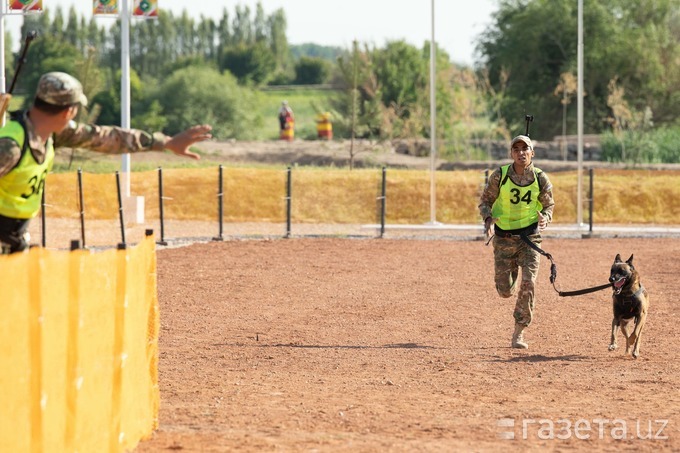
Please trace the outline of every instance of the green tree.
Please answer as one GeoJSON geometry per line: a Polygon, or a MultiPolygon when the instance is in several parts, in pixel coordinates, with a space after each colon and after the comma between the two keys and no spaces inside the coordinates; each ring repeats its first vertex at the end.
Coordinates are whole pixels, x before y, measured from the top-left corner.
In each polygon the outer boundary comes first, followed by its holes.
{"type": "Polygon", "coordinates": [[[235,45],[244,44],[250,44],[254,41],[253,28],[250,15],[251,15],[250,8],[246,6],[237,5],[235,9],[235,17],[232,24],[233,37],[235,45]]]}
{"type": "Polygon", "coordinates": [[[229,15],[226,8],[222,10],[222,15],[219,22],[217,27],[218,41],[221,46],[228,46],[233,44],[233,37],[230,24],[229,15]]]}
{"type": "Polygon", "coordinates": [[[287,26],[287,20],[283,9],[278,9],[268,18],[269,30],[270,48],[274,56],[276,67],[276,71],[280,73],[287,73],[289,69],[291,61],[291,55],[286,34],[287,26]]]}
{"type": "Polygon", "coordinates": [[[334,63],[345,51],[340,47],[330,46],[325,46],[312,43],[304,43],[306,44],[292,45],[290,47],[290,52],[293,59],[297,60],[303,56],[310,57],[315,57],[324,59],[334,63]]]}
{"type": "Polygon", "coordinates": [[[91,19],[87,25],[86,37],[85,44],[94,47],[97,49],[101,48],[102,44],[101,35],[101,29],[95,19],[91,17],[91,19]]]}
{"type": "MultiPolygon", "coordinates": [[[[86,54],[85,58],[77,63],[73,74],[81,83],[83,87],[83,91],[87,98],[91,99],[102,90],[104,80],[102,70],[97,63],[99,55],[96,49],[91,46],[85,49],[86,54]]],[[[99,115],[98,108],[89,105],[79,110],[76,120],[82,122],[92,122],[92,114],[99,115]]]]}
{"type": "Polygon", "coordinates": [[[21,32],[22,40],[27,36],[28,31],[37,31],[39,36],[49,35],[49,32],[51,20],[51,14],[49,10],[45,10],[42,14],[28,15],[25,16],[21,27],[21,32]]]}
{"type": "Polygon", "coordinates": [[[264,84],[272,75],[275,69],[275,59],[270,49],[263,43],[256,43],[251,45],[241,44],[223,50],[220,65],[220,69],[228,71],[234,75],[241,83],[252,83],[256,85],[264,84]]]}
{"type": "Polygon", "coordinates": [[[34,40],[29,49],[27,55],[20,77],[17,82],[15,89],[16,93],[20,91],[27,94],[26,102],[32,102],[32,96],[37,85],[38,80],[43,73],[54,71],[60,71],[72,74],[74,73],[78,65],[82,63],[84,59],[83,55],[73,46],[60,40],[45,39],[44,37],[39,37],[34,40]]]}
{"type": "Polygon", "coordinates": [[[147,21],[149,26],[153,31],[150,35],[150,41],[149,48],[158,49],[154,55],[149,55],[153,60],[153,64],[150,68],[149,75],[154,77],[158,77],[164,74],[166,66],[173,64],[178,56],[176,45],[178,31],[174,25],[174,17],[170,14],[164,14],[162,10],[157,21],[147,21]]]}
{"type": "Polygon", "coordinates": [[[145,112],[135,115],[131,119],[131,127],[148,131],[160,131],[166,128],[168,124],[168,119],[163,114],[163,110],[160,102],[156,99],[154,99],[146,110],[145,112]]]}
{"type": "Polygon", "coordinates": [[[352,46],[352,50],[338,59],[338,77],[334,84],[341,87],[341,91],[331,98],[330,102],[335,112],[334,128],[340,136],[346,136],[350,137],[349,162],[352,169],[355,156],[363,150],[355,148],[355,138],[375,138],[379,139],[383,136],[389,120],[380,101],[381,97],[380,90],[373,69],[372,52],[365,46],[363,51],[356,40],[352,46]]]}
{"type": "Polygon", "coordinates": [[[49,36],[53,39],[62,39],[64,36],[65,27],[64,26],[65,24],[62,7],[58,6],[55,9],[55,13],[54,18],[51,23],[49,30],[49,36]]]}
{"type": "Polygon", "coordinates": [[[493,17],[494,22],[483,35],[479,45],[488,73],[490,85],[497,91],[501,91],[501,83],[506,84],[502,89],[504,96],[498,112],[513,133],[521,131],[525,112],[534,114],[541,126],[536,135],[545,136],[556,129],[549,130],[561,111],[552,101],[550,94],[559,79],[560,74],[568,68],[576,55],[576,28],[577,4],[570,2],[552,2],[548,0],[531,0],[519,2],[503,2],[493,17]]]}
{"type": "Polygon", "coordinates": [[[74,6],[70,6],[68,14],[68,18],[64,32],[64,40],[73,46],[78,49],[82,49],[82,43],[80,26],[80,22],[76,11],[74,6]]]}
{"type": "Polygon", "coordinates": [[[311,57],[302,56],[295,65],[295,73],[296,75],[294,83],[298,85],[323,84],[326,81],[330,73],[330,63],[324,59],[311,57]]]}
{"type": "MultiPolygon", "coordinates": [[[[678,117],[680,94],[680,73],[677,63],[680,53],[680,3],[676,0],[585,0],[583,11],[584,18],[585,86],[584,115],[586,131],[597,132],[609,127],[606,119],[611,114],[607,104],[608,84],[612,77],[618,77],[631,105],[638,110],[650,107],[658,122],[669,122],[678,117]]],[[[520,131],[524,113],[533,113],[539,125],[535,134],[540,137],[551,137],[559,133],[561,124],[562,106],[551,99],[551,95],[562,73],[572,71],[577,62],[577,2],[557,2],[550,0],[524,0],[511,2],[501,2],[491,24],[483,34],[478,47],[493,86],[498,87],[503,73],[508,75],[506,95],[500,113],[514,132],[520,131]]]]}
{"type": "MultiPolygon", "coordinates": [[[[105,85],[109,88],[99,92],[90,99],[90,108],[99,110],[99,114],[97,120],[98,124],[111,125],[121,125],[121,109],[120,88],[121,72],[119,68],[116,70],[111,70],[106,74],[102,76],[106,81],[105,85]]],[[[131,119],[144,112],[140,110],[140,105],[143,104],[144,96],[144,86],[139,76],[135,70],[131,68],[130,73],[130,81],[131,119]]]]}
{"type": "Polygon", "coordinates": [[[213,136],[221,138],[252,139],[255,134],[255,129],[262,125],[262,118],[257,115],[255,105],[260,102],[255,92],[240,86],[232,75],[227,73],[221,74],[214,69],[189,67],[175,72],[163,81],[153,96],[162,106],[163,116],[169,120],[164,132],[174,134],[193,125],[207,123],[213,125],[213,136]]]}
{"type": "Polygon", "coordinates": [[[427,76],[428,72],[427,61],[417,48],[403,41],[391,41],[386,44],[385,48],[374,50],[372,57],[376,78],[381,87],[382,101],[384,105],[392,105],[403,111],[402,115],[408,116],[411,108],[417,103],[420,91],[427,86],[427,76]]]}
{"type": "Polygon", "coordinates": [[[217,48],[216,37],[217,27],[214,21],[210,18],[201,17],[201,20],[198,25],[197,37],[202,55],[208,60],[217,61],[217,48]]]}
{"type": "Polygon", "coordinates": [[[267,42],[269,29],[268,31],[266,16],[261,2],[258,2],[256,8],[256,12],[254,21],[253,25],[254,29],[253,31],[254,37],[254,42],[267,42]]]}

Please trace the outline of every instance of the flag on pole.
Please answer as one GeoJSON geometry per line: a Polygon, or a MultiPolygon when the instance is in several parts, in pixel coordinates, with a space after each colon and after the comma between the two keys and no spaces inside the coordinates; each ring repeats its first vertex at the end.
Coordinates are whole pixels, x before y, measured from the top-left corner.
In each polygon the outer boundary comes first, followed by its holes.
{"type": "Polygon", "coordinates": [[[35,12],[42,12],[42,0],[9,0],[9,11],[35,12]]]}
{"type": "Polygon", "coordinates": [[[135,0],[133,14],[133,16],[138,17],[154,18],[158,16],[158,0],[135,0]]]}
{"type": "Polygon", "coordinates": [[[93,0],[93,15],[118,15],[118,0],[93,0]]]}

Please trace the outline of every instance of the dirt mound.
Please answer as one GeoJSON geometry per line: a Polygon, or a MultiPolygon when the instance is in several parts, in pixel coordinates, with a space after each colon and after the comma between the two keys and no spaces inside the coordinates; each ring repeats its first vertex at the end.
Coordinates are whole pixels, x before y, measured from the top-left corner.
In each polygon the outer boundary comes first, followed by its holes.
{"type": "MultiPolygon", "coordinates": [[[[195,145],[201,152],[203,161],[217,165],[233,163],[246,164],[318,166],[348,167],[352,156],[354,168],[378,168],[384,166],[391,168],[429,170],[433,165],[429,155],[412,155],[399,152],[400,142],[386,143],[358,140],[353,145],[347,140],[319,141],[217,141],[211,140],[195,145]]],[[[491,160],[483,161],[463,160],[452,162],[439,158],[434,160],[434,167],[438,170],[492,169],[509,162],[509,160],[491,160]]],[[[180,157],[167,152],[149,152],[135,154],[131,158],[133,162],[143,162],[155,167],[167,165],[171,162],[176,163],[187,162],[186,158],[180,157]]],[[[649,169],[680,170],[680,164],[648,164],[632,167],[627,164],[617,164],[595,161],[584,161],[581,168],[605,168],[624,169],[628,168],[649,169]]],[[[78,168],[81,162],[120,161],[121,155],[108,155],[85,150],[75,150],[72,166],[74,170],[78,168]]],[[[572,160],[566,161],[561,160],[536,159],[537,165],[548,172],[578,170],[578,163],[572,160]]],[[[68,163],[72,158],[72,151],[62,149],[57,152],[56,162],[68,163]]],[[[421,143],[421,151],[425,149],[421,143]]]]}
{"type": "MultiPolygon", "coordinates": [[[[292,142],[279,141],[261,142],[224,142],[214,141],[201,143],[198,147],[206,153],[204,158],[230,162],[293,165],[305,165],[345,167],[349,165],[350,155],[354,155],[354,166],[358,168],[386,166],[390,168],[401,168],[426,170],[432,168],[428,144],[427,153],[420,152],[415,155],[399,152],[401,142],[385,143],[357,140],[353,147],[350,141],[338,140],[329,142],[296,140],[292,142]]],[[[490,169],[509,162],[508,159],[480,161],[462,159],[454,162],[439,158],[434,160],[434,167],[439,170],[490,169]]],[[[582,161],[582,168],[601,168],[624,169],[630,168],[668,170],[680,170],[680,164],[648,164],[632,166],[627,164],[592,161],[582,161]]],[[[547,171],[573,171],[579,168],[578,161],[572,160],[535,159],[538,166],[547,171]]],[[[424,144],[420,143],[419,151],[425,150],[424,144]]]]}

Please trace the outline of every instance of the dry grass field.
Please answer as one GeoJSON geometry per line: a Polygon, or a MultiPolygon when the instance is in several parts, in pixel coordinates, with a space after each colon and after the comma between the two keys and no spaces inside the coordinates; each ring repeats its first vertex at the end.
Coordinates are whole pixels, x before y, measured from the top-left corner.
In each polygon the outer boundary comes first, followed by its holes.
{"type": "MultiPolygon", "coordinates": [[[[292,189],[292,218],[301,223],[376,223],[382,173],[380,169],[364,169],[354,170],[330,168],[300,167],[291,169],[292,189]]],[[[594,178],[594,222],[598,224],[645,224],[678,225],[680,217],[680,171],[622,170],[597,169],[594,178]]],[[[287,168],[223,167],[224,198],[224,221],[229,222],[283,222],[286,217],[285,201],[287,168]]],[[[215,167],[163,170],[164,218],[180,220],[213,220],[217,217],[219,169],[215,167]]],[[[423,170],[387,169],[386,174],[387,223],[416,224],[428,221],[430,217],[430,172],[423,170]]],[[[479,169],[436,172],[437,217],[440,222],[454,224],[478,222],[478,198],[484,182],[484,172],[479,169]]],[[[83,186],[85,215],[87,219],[117,219],[118,211],[115,175],[83,173],[83,186]]],[[[48,217],[79,218],[77,173],[50,174],[47,181],[47,213],[48,217]]],[[[554,221],[558,223],[576,223],[577,173],[573,171],[549,173],[553,185],[556,204],[554,221]]],[[[131,173],[131,194],[145,197],[147,218],[159,218],[159,170],[131,173]]],[[[584,203],[588,200],[588,178],[584,177],[584,203]]]]}

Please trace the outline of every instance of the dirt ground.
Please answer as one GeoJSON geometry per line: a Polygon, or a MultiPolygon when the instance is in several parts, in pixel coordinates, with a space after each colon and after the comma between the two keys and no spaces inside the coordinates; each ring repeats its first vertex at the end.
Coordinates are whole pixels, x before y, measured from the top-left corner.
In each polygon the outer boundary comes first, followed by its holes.
{"type": "MultiPolygon", "coordinates": [[[[294,226],[294,239],[283,239],[283,224],[225,225],[225,240],[174,248],[191,241],[171,241],[171,247],[158,249],[158,280],[161,309],[160,362],[161,413],[159,429],[134,452],[329,451],[368,452],[537,451],[680,451],[680,367],[674,329],[678,325],[680,289],[674,277],[680,273],[680,238],[546,238],[544,246],[558,262],[558,286],[565,291],[604,284],[616,252],[627,258],[632,253],[652,300],[639,360],[608,349],[611,322],[611,292],[607,290],[584,296],[560,298],[548,281],[549,264],[544,258],[538,280],[536,319],[527,331],[528,351],[510,349],[514,299],[500,299],[493,285],[492,249],[473,237],[480,232],[452,232],[413,239],[392,230],[384,240],[357,226],[335,226],[333,232],[316,225],[294,226]]],[[[264,164],[347,165],[347,143],[295,143],[205,142],[203,160],[217,163],[256,162],[264,164]]],[[[357,158],[366,165],[429,169],[430,160],[388,152],[361,152],[357,158]]],[[[47,241],[49,247],[67,247],[70,240],[80,238],[78,219],[49,219],[47,241]]],[[[117,221],[88,221],[88,246],[112,246],[121,240],[117,221]]],[[[207,222],[168,223],[165,237],[215,237],[217,225],[207,222]]],[[[127,242],[138,242],[149,226],[159,238],[159,226],[153,223],[127,229],[127,242]]],[[[179,158],[166,153],[146,153],[132,158],[160,165],[179,158]]],[[[574,170],[574,162],[543,162],[539,166],[550,171],[574,170]]],[[[461,162],[456,168],[488,168],[489,162],[461,162]]],[[[30,230],[36,243],[41,231],[37,220],[30,230]]],[[[90,155],[85,158],[120,160],[119,156],[90,155]]]]}
{"type": "Polygon", "coordinates": [[[528,350],[510,349],[514,299],[500,299],[493,286],[492,249],[480,241],[380,239],[297,238],[289,239],[231,240],[158,250],[158,280],[161,311],[160,362],[161,411],[160,428],[134,451],[138,452],[387,451],[680,451],[680,364],[675,329],[678,324],[680,238],[546,239],[543,244],[559,265],[557,284],[564,291],[605,284],[615,254],[632,255],[652,300],[639,360],[608,349],[611,321],[611,290],[567,298],[559,297],[548,281],[549,263],[544,259],[538,279],[536,319],[527,331],[528,350]]]}

